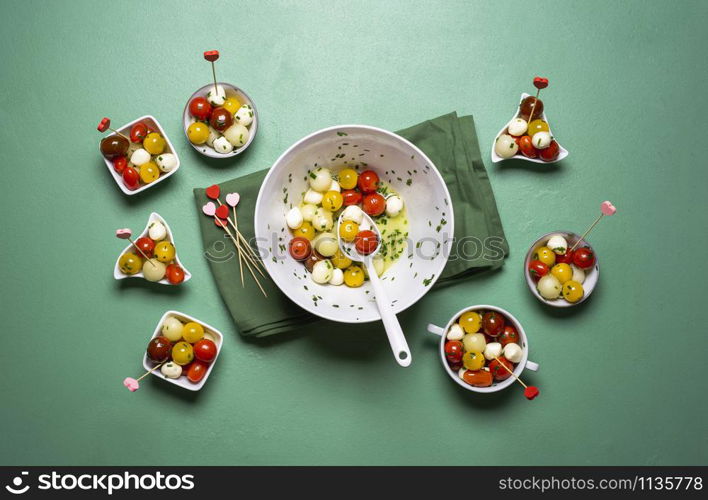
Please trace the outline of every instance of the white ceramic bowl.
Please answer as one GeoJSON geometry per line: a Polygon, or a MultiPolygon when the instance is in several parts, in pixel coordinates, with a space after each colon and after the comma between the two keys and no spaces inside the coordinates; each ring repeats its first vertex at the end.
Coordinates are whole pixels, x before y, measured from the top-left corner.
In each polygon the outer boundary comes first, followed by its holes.
{"type": "MultiPolygon", "coordinates": [[[[121,190],[127,195],[132,196],[153,187],[175,173],[180,168],[180,159],[171,142],[156,118],[150,115],[145,115],[123,126],[117,130],[129,138],[130,130],[135,123],[142,122],[158,131],[166,141],[166,147],[164,153],[170,153],[174,155],[177,161],[177,165],[169,172],[166,173],[161,171],[159,177],[151,183],[142,185],[138,188],[134,190],[128,189],[123,182],[121,175],[116,172],[113,166],[113,162],[101,154],[110,173],[121,190]]],[[[108,137],[116,134],[110,134],[105,137],[108,137]]],[[[130,146],[135,146],[131,142],[130,146]]],[[[100,143],[99,145],[99,153],[100,151],[100,143]]]]}
{"type": "MultiPolygon", "coordinates": [[[[144,229],[138,236],[131,236],[134,241],[142,237],[148,237],[148,230],[152,221],[159,221],[165,226],[167,233],[167,240],[175,246],[175,263],[179,265],[183,270],[185,274],[183,282],[176,285],[172,285],[165,277],[157,282],[158,283],[172,286],[180,286],[191,278],[191,274],[183,265],[179,258],[179,247],[175,244],[172,232],[169,226],[159,214],[152,212],[144,229]]],[[[120,257],[124,254],[132,249],[134,245],[130,244],[119,254],[114,267],[114,279],[119,280],[130,278],[140,278],[145,279],[142,270],[134,275],[128,275],[121,272],[119,265],[120,257]]],[[[139,252],[136,250],[133,252],[140,256],[139,252]]]]}
{"type": "Polygon", "coordinates": [[[444,368],[448,374],[457,384],[466,389],[474,392],[485,393],[491,393],[499,391],[517,382],[514,377],[510,377],[502,381],[494,381],[490,387],[478,387],[470,385],[460,378],[457,372],[453,371],[448,364],[445,355],[444,347],[447,340],[446,335],[450,328],[462,314],[471,311],[495,311],[505,316],[517,330],[520,338],[519,344],[523,351],[523,356],[521,360],[515,367],[513,371],[516,376],[520,378],[524,369],[527,368],[532,371],[537,371],[539,367],[538,364],[528,360],[528,353],[529,347],[527,337],[523,328],[519,321],[510,313],[504,309],[490,305],[475,305],[463,309],[459,311],[452,317],[444,328],[431,324],[427,326],[428,331],[440,336],[439,352],[441,361],[444,368]]]}
{"type": "MultiPolygon", "coordinates": [[[[497,138],[504,133],[508,125],[519,113],[521,102],[530,95],[526,93],[522,93],[517,109],[514,115],[500,131],[496,136],[492,144],[491,153],[491,158],[493,163],[497,163],[501,161],[512,159],[520,159],[531,162],[545,164],[551,164],[562,160],[568,156],[569,152],[557,141],[559,148],[559,155],[554,161],[545,161],[539,158],[530,158],[525,156],[519,152],[515,155],[509,158],[503,158],[497,155],[494,148],[497,138]]],[[[551,125],[547,118],[545,111],[541,116],[544,121],[549,124],[549,132],[553,136],[550,126],[551,125]]]]}
{"type": "Polygon", "coordinates": [[[253,122],[247,127],[250,133],[248,142],[239,148],[235,148],[232,152],[226,154],[218,152],[214,149],[206,144],[197,145],[192,143],[187,136],[187,130],[189,126],[197,120],[189,114],[189,103],[196,97],[206,97],[209,90],[213,88],[213,83],[207,84],[192,94],[188,100],[183,111],[183,129],[188,143],[197,151],[201,154],[213,158],[230,158],[242,153],[248,148],[253,141],[256,135],[258,127],[258,113],[255,104],[245,92],[236,86],[222,82],[217,83],[223,86],[225,91],[226,97],[236,97],[242,105],[247,104],[253,108],[253,122]]]}
{"type": "MultiPolygon", "coordinates": [[[[154,370],[151,374],[168,382],[191,391],[198,391],[203,387],[209,377],[216,362],[221,352],[223,340],[223,336],[221,332],[206,323],[184,313],[178,311],[170,310],[163,315],[157,325],[151,339],[161,335],[161,328],[163,323],[167,317],[171,316],[175,317],[184,323],[191,322],[195,322],[203,326],[205,333],[205,338],[208,338],[216,344],[217,350],[217,354],[213,361],[209,363],[208,368],[203,378],[197,383],[193,383],[188,380],[186,376],[182,376],[176,379],[169,378],[162,374],[159,368],[154,370]]],[[[147,356],[146,351],[143,357],[143,367],[147,371],[151,369],[156,365],[147,356]]]]}
{"type": "MultiPolygon", "coordinates": [[[[529,264],[538,248],[544,246],[551,236],[559,234],[565,238],[570,248],[580,239],[580,236],[574,233],[566,231],[555,231],[546,234],[535,241],[528,251],[524,263],[524,273],[527,284],[532,293],[537,299],[546,304],[553,307],[564,308],[579,305],[587,299],[595,288],[599,277],[599,261],[595,253],[595,263],[593,267],[585,271],[585,280],[583,284],[584,295],[581,300],[575,303],[570,303],[561,297],[554,300],[548,300],[542,297],[538,291],[535,282],[528,271],[529,264]]],[[[576,249],[584,246],[593,247],[583,239],[576,249]]]]}
{"type": "Polygon", "coordinates": [[[315,284],[303,265],[290,257],[286,247],[292,236],[285,222],[285,215],[293,204],[299,203],[306,188],[308,168],[327,167],[334,170],[361,165],[360,170],[373,169],[400,194],[406,207],[409,224],[409,246],[398,260],[382,277],[382,282],[395,313],[399,313],[412,305],[428,292],[440,275],[447,261],[454,233],[454,219],[450,196],[444,181],[433,164],[420,149],[396,134],[374,127],[358,125],[342,125],[318,131],[298,141],[281,155],[269,171],[260,189],[255,210],[255,231],[261,256],[267,270],[278,287],[294,302],[315,315],[335,321],[349,323],[381,320],[369,281],[359,288],[315,284]]]}

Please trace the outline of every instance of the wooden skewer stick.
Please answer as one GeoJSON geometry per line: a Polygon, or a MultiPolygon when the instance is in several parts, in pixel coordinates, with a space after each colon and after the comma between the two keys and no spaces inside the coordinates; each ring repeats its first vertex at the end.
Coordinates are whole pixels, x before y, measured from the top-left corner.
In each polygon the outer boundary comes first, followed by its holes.
{"type": "MultiPolygon", "coordinates": [[[[261,285],[248,260],[247,259],[243,261],[246,263],[247,267],[255,281],[260,290],[267,299],[267,294],[261,285]]],[[[236,238],[228,227],[228,225],[220,224],[221,226],[227,233],[238,250],[238,244],[236,238]]]]}
{"type": "Polygon", "coordinates": [[[162,366],[167,360],[164,360],[158,364],[136,379],[138,382],[154,371],[162,366]]]}
{"type": "Polygon", "coordinates": [[[494,356],[494,359],[498,361],[499,365],[503,366],[503,368],[513,376],[524,388],[528,387],[522,380],[513,373],[513,371],[508,368],[498,357],[494,356]]]}
{"type": "Polygon", "coordinates": [[[575,249],[584,239],[600,221],[604,216],[604,214],[600,214],[596,219],[580,238],[577,240],[575,244],[571,247],[570,252],[573,252],[575,249]]]}
{"type": "MultiPolygon", "coordinates": [[[[242,258],[240,244],[240,240],[239,243],[238,253],[239,263],[240,275],[242,286],[243,287],[245,286],[244,281],[243,271],[242,258]]],[[[233,215],[235,226],[235,230],[238,231],[238,226],[235,207],[233,207],[233,211],[234,217],[233,215]]]]}
{"type": "Polygon", "coordinates": [[[528,400],[532,400],[539,395],[540,392],[538,388],[534,386],[528,386],[507,367],[498,357],[494,356],[497,361],[499,365],[503,366],[505,370],[511,374],[516,380],[518,382],[524,387],[524,395],[528,400]]]}
{"type": "MultiPolygon", "coordinates": [[[[232,226],[238,237],[241,242],[243,242],[243,245],[246,251],[244,254],[247,255],[250,253],[251,260],[254,264],[261,275],[265,277],[264,273],[261,271],[260,267],[264,267],[260,259],[255,253],[248,242],[239,230],[237,226],[231,218],[227,218],[228,223],[232,226]]],[[[216,199],[220,206],[223,204],[219,198],[216,199]]]]}
{"type": "Polygon", "coordinates": [[[576,242],[570,250],[570,252],[574,251],[576,247],[577,247],[602,219],[605,216],[609,216],[614,215],[616,211],[616,207],[609,201],[604,201],[601,205],[601,214],[597,218],[585,232],[576,242]]]}
{"type": "Polygon", "coordinates": [[[540,89],[538,89],[535,97],[535,101],[534,102],[528,119],[528,123],[530,123],[532,120],[536,105],[538,101],[538,98],[540,94],[540,89]]]}

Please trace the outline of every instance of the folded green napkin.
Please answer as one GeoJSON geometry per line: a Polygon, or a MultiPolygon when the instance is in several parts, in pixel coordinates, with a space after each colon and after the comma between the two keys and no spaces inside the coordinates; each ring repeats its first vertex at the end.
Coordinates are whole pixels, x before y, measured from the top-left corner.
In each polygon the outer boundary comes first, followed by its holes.
{"type": "MultiPolygon", "coordinates": [[[[454,112],[396,132],[420,148],[433,162],[446,182],[454,209],[455,225],[455,243],[449,260],[435,287],[451,284],[474,273],[500,267],[509,251],[487,173],[482,162],[472,116],[459,117],[454,112]]],[[[216,227],[212,219],[201,215],[202,206],[208,201],[203,188],[195,188],[194,193],[205,253],[222,298],[242,335],[260,337],[294,330],[306,324],[320,319],[302,309],[286,297],[269,278],[259,278],[269,298],[263,296],[250,276],[245,276],[245,288],[241,288],[239,268],[233,256],[233,245],[225,239],[223,230],[216,227]]],[[[237,208],[239,231],[248,239],[254,237],[253,218],[257,194],[268,170],[263,170],[220,184],[221,193],[238,192],[242,198],[237,208]]]]}

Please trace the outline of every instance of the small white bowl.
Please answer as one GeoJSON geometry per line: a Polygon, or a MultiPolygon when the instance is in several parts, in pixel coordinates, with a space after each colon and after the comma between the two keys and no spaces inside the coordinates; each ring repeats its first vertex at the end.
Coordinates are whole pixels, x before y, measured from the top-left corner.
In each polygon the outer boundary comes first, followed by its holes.
{"type": "MultiPolygon", "coordinates": [[[[528,271],[529,264],[538,248],[545,245],[551,236],[559,234],[565,238],[570,248],[580,239],[580,236],[574,233],[566,231],[556,231],[548,233],[536,240],[527,253],[524,263],[524,270],[523,270],[528,287],[536,298],[542,302],[552,307],[565,308],[579,305],[587,299],[595,288],[599,277],[599,261],[595,253],[595,265],[590,270],[584,270],[586,276],[583,285],[584,295],[578,302],[572,303],[565,300],[562,296],[554,300],[548,300],[542,297],[537,289],[536,284],[528,271]]],[[[576,249],[584,246],[593,247],[586,240],[582,240],[576,249]]]]}
{"type": "MultiPolygon", "coordinates": [[[[512,159],[520,159],[531,162],[545,164],[551,164],[562,160],[568,156],[569,152],[557,141],[559,148],[559,155],[554,161],[547,161],[537,158],[530,158],[520,153],[520,152],[509,158],[503,158],[497,155],[494,147],[499,136],[502,135],[511,121],[518,116],[521,103],[530,94],[522,93],[517,110],[514,115],[500,131],[496,136],[492,144],[491,153],[491,158],[493,163],[497,163],[501,161],[512,159]]],[[[550,127],[550,123],[547,118],[545,111],[541,116],[544,121],[549,124],[549,133],[553,135],[550,127]]]]}
{"type": "MultiPolygon", "coordinates": [[[[175,263],[181,267],[185,274],[183,282],[176,285],[172,285],[165,277],[155,283],[157,283],[174,286],[179,286],[186,282],[191,278],[191,274],[184,266],[180,260],[177,245],[175,244],[172,232],[169,226],[159,214],[152,212],[144,229],[137,237],[131,237],[135,241],[142,237],[149,237],[148,232],[150,225],[153,221],[159,221],[165,226],[167,233],[167,240],[175,246],[175,263]]],[[[121,272],[119,265],[121,256],[132,249],[134,245],[128,244],[119,255],[114,268],[114,279],[119,280],[130,278],[144,278],[142,270],[134,275],[128,275],[121,272]]],[[[137,250],[133,251],[142,258],[137,250]]]]}
{"type": "Polygon", "coordinates": [[[244,152],[250,145],[253,141],[256,135],[258,126],[258,114],[255,104],[245,92],[236,86],[222,82],[217,83],[223,86],[225,91],[226,97],[236,97],[242,105],[247,104],[251,106],[253,110],[253,122],[247,127],[249,130],[249,139],[246,144],[226,154],[218,152],[206,144],[196,145],[191,142],[187,134],[188,126],[197,121],[189,112],[189,103],[196,97],[206,97],[209,90],[213,88],[213,83],[207,84],[192,94],[188,100],[183,111],[183,129],[188,143],[197,151],[201,154],[213,158],[231,158],[244,152]]]}
{"type": "MultiPolygon", "coordinates": [[[[101,154],[108,169],[120,189],[127,195],[132,196],[148,189],[156,185],[172,175],[180,168],[180,159],[171,142],[156,118],[150,115],[145,115],[116,130],[129,137],[131,128],[135,123],[142,122],[158,131],[166,141],[166,147],[164,153],[169,153],[174,155],[177,161],[177,165],[169,172],[160,172],[160,177],[151,183],[142,185],[138,188],[134,190],[128,189],[123,182],[121,174],[118,174],[113,167],[113,162],[101,154]]],[[[116,134],[109,134],[107,137],[116,134]]],[[[99,153],[100,151],[100,143],[99,145],[99,153]]]]}
{"type": "MultiPolygon", "coordinates": [[[[202,325],[205,331],[205,338],[208,338],[216,344],[217,352],[214,360],[210,363],[204,376],[198,383],[193,383],[188,380],[186,376],[181,376],[176,379],[169,378],[162,374],[159,368],[154,370],[151,374],[168,382],[191,391],[199,391],[206,382],[221,352],[223,337],[221,332],[208,324],[184,313],[174,310],[170,310],[163,315],[157,325],[151,339],[161,335],[161,326],[168,316],[173,316],[185,323],[190,322],[194,322],[202,325]]],[[[143,359],[143,367],[147,371],[153,368],[157,364],[150,360],[145,352],[143,359]]]]}
{"type": "Polygon", "coordinates": [[[511,376],[505,380],[497,382],[496,380],[488,387],[478,387],[470,385],[460,378],[458,374],[451,369],[446,359],[444,346],[447,341],[446,335],[450,328],[462,314],[471,311],[494,311],[503,315],[508,319],[518,332],[520,339],[519,344],[523,352],[523,356],[520,362],[514,368],[513,373],[519,378],[525,368],[535,372],[540,366],[536,363],[528,360],[528,339],[522,326],[518,320],[510,313],[504,309],[490,305],[473,305],[459,311],[452,317],[444,328],[429,323],[426,329],[430,332],[440,336],[440,341],[439,352],[442,363],[447,373],[457,384],[470,391],[482,393],[492,393],[502,390],[516,382],[515,378],[511,376]]]}

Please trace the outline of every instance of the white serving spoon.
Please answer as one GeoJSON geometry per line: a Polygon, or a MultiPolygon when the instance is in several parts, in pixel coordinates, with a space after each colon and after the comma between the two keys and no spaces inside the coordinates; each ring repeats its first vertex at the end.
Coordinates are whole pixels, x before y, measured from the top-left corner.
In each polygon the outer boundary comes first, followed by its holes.
{"type": "Polygon", "coordinates": [[[366,267],[369,278],[375,295],[375,299],[395,358],[399,365],[406,367],[411,364],[412,358],[406,339],[381,282],[373,264],[373,259],[380,249],[381,245],[381,235],[376,225],[368,215],[362,212],[363,220],[359,231],[369,229],[376,234],[378,241],[377,248],[370,254],[365,256],[356,251],[354,242],[346,242],[339,235],[339,227],[342,223],[343,213],[339,215],[336,231],[339,247],[343,253],[353,261],[363,263],[366,267]]]}

